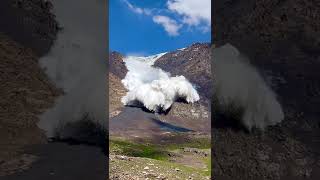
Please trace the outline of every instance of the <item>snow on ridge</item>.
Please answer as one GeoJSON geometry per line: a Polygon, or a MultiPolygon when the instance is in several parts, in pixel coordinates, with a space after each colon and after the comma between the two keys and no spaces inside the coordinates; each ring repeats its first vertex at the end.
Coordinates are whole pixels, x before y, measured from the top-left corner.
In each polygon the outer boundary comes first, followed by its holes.
{"type": "Polygon", "coordinates": [[[161,53],[149,56],[126,56],[124,59],[125,63],[127,61],[133,60],[147,63],[148,65],[152,65],[161,57],[167,53],[168,52],[163,52],[165,53],[161,53]]]}

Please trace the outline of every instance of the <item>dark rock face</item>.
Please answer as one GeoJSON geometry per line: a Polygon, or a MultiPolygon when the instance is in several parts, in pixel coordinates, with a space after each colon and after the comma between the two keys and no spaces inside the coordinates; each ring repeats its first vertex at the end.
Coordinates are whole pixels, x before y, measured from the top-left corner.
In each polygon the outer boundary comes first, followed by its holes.
{"type": "Polygon", "coordinates": [[[199,94],[207,100],[211,97],[212,93],[212,89],[211,66],[211,52],[209,43],[196,43],[182,50],[178,50],[168,53],[164,55],[155,62],[154,66],[159,67],[165,71],[170,72],[172,76],[181,75],[185,76],[192,84],[195,84],[199,94]]]}
{"type": "Polygon", "coordinates": [[[311,0],[304,1],[300,0],[251,0],[247,1],[233,0],[215,1],[213,12],[214,34],[214,43],[218,47],[226,43],[230,43],[238,48],[244,55],[248,56],[252,64],[257,67],[271,87],[278,95],[285,113],[285,120],[277,126],[271,127],[262,135],[257,132],[248,134],[230,127],[218,128],[213,123],[213,142],[216,142],[213,149],[214,153],[213,172],[217,179],[229,178],[234,179],[319,179],[319,174],[320,126],[320,112],[318,108],[320,104],[320,74],[318,70],[320,66],[320,43],[320,17],[319,10],[320,6],[319,2],[311,0]]]}
{"type": "Polygon", "coordinates": [[[11,37],[16,41],[22,44],[23,46],[31,48],[37,55],[42,56],[48,52],[56,37],[59,28],[54,16],[51,11],[52,7],[51,3],[49,1],[39,0],[2,0],[0,8],[0,25],[2,33],[3,33],[11,37]]]}
{"type": "Polygon", "coordinates": [[[310,52],[319,53],[320,16],[319,12],[319,2],[312,0],[308,0],[304,1],[300,0],[250,0],[245,2],[238,0],[222,0],[215,3],[213,11],[215,14],[213,23],[216,28],[214,31],[215,44],[219,46],[228,42],[234,45],[243,52],[250,55],[259,54],[259,51],[264,51],[274,49],[275,44],[281,42],[287,42],[287,45],[294,44],[305,50],[310,52]]]}
{"type": "Polygon", "coordinates": [[[123,79],[128,71],[123,60],[123,56],[119,53],[114,51],[109,53],[109,72],[110,72],[117,76],[121,79],[123,79]]]}

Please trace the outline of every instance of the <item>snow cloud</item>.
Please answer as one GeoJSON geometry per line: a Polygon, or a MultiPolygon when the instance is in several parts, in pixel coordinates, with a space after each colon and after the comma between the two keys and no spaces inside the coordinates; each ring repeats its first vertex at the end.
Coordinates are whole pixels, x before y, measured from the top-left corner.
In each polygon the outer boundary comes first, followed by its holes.
{"type": "Polygon", "coordinates": [[[212,50],[213,60],[213,70],[215,73],[215,80],[214,78],[215,86],[215,95],[219,103],[218,103],[223,113],[230,114],[239,110],[242,111],[239,118],[244,126],[250,131],[253,127],[263,129],[270,125],[274,125],[280,122],[284,119],[284,115],[281,104],[279,102],[276,95],[270,87],[266,83],[255,67],[250,64],[248,59],[241,54],[235,47],[230,44],[225,45],[212,50]]]}
{"type": "Polygon", "coordinates": [[[122,81],[123,84],[128,91],[126,95],[121,100],[124,105],[135,105],[135,101],[142,103],[145,107],[151,111],[156,112],[169,109],[174,102],[178,98],[183,98],[189,103],[193,103],[199,100],[200,98],[196,90],[188,80],[183,76],[179,76],[171,77],[170,74],[158,68],[152,66],[153,62],[163,54],[153,56],[149,57],[136,57],[130,56],[125,59],[126,67],[128,68],[128,72],[126,76],[122,81]]]}

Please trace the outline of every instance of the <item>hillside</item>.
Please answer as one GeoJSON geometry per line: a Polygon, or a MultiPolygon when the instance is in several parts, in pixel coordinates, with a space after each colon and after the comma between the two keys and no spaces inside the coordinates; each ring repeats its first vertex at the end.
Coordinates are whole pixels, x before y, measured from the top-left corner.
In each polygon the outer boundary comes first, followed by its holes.
{"type": "MultiPolygon", "coordinates": [[[[211,83],[212,85],[210,74],[211,74],[210,61],[210,48],[209,44],[201,43],[196,43],[186,48],[174,51],[163,54],[155,61],[153,66],[161,69],[171,74],[171,76],[183,75],[195,86],[200,95],[200,101],[194,104],[189,104],[182,101],[175,102],[167,113],[158,115],[161,120],[176,126],[179,126],[202,132],[209,132],[211,125],[210,114],[210,109],[211,83]]],[[[117,77],[124,77],[123,74],[126,74],[127,70],[123,62],[124,58],[120,53],[115,52],[111,52],[109,62],[111,74],[119,75],[117,77]]],[[[122,86],[121,82],[119,81],[112,80],[109,86],[109,91],[114,92],[117,88],[122,86]]],[[[121,105],[120,101],[123,94],[115,94],[115,96],[108,95],[115,104],[121,105]],[[117,104],[114,99],[117,99],[117,104]]],[[[151,56],[146,58],[151,60],[154,56],[151,56]]],[[[112,75],[108,78],[116,79],[112,75]]],[[[112,105],[109,109],[113,109],[112,105]]]]}
{"type": "MultiPolygon", "coordinates": [[[[174,102],[170,109],[165,113],[156,114],[140,106],[124,106],[121,102],[121,98],[125,95],[127,90],[123,90],[123,86],[120,77],[124,78],[123,72],[127,72],[127,68],[123,64],[124,58],[120,53],[112,52],[109,57],[114,57],[109,59],[110,70],[109,75],[109,154],[109,165],[110,179],[138,179],[142,178],[159,179],[209,179],[211,174],[210,131],[210,112],[208,104],[209,100],[204,92],[209,92],[209,87],[204,83],[210,81],[208,76],[210,69],[204,64],[209,62],[209,56],[210,47],[206,44],[196,44],[184,49],[157,55],[145,57],[129,57],[125,61],[133,61],[137,60],[142,63],[151,64],[155,61],[155,67],[163,65],[165,71],[170,72],[172,76],[180,75],[184,75],[188,78],[192,78],[191,83],[195,86],[200,93],[200,97],[201,101],[193,104],[182,101],[174,102]],[[203,60],[195,57],[200,55],[205,60],[199,68],[189,74],[184,73],[193,68],[203,60]],[[203,67],[207,68],[206,76],[201,76],[201,70],[203,67]],[[176,64],[170,64],[172,57],[175,57],[176,64]],[[182,59],[186,59],[186,64],[181,63],[182,59]],[[202,77],[203,81],[196,81],[196,79],[202,77]],[[206,48],[206,52],[201,52],[202,48],[206,48]],[[165,67],[170,67],[173,69],[165,69],[165,67]],[[183,55],[177,57],[177,53],[183,55]],[[194,51],[199,48],[199,52],[194,51]]],[[[143,71],[146,69],[139,69],[143,71]]]]}
{"type": "Polygon", "coordinates": [[[0,123],[1,142],[0,161],[4,162],[0,166],[0,175],[11,173],[28,163],[28,159],[23,161],[24,156],[22,150],[24,146],[33,144],[46,143],[46,138],[42,131],[37,127],[37,123],[39,120],[38,116],[48,108],[52,106],[56,97],[62,93],[52,85],[38,64],[38,58],[32,50],[32,49],[24,47],[7,36],[3,34],[0,34],[0,57],[1,61],[0,70],[1,68],[0,82],[1,86],[0,91],[1,96],[0,123]],[[18,163],[17,159],[21,159],[22,163],[18,163]]]}
{"type": "Polygon", "coordinates": [[[211,77],[210,44],[206,43],[195,43],[188,47],[182,49],[167,53],[161,57],[155,62],[154,66],[158,67],[166,71],[171,73],[172,76],[181,75],[185,76],[189,80],[196,85],[201,96],[203,96],[204,102],[209,100],[212,95],[212,79],[211,77]]]}
{"type": "Polygon", "coordinates": [[[57,34],[59,28],[52,11],[52,5],[49,1],[39,0],[2,0],[0,8],[0,76],[1,87],[0,92],[1,98],[0,102],[1,106],[0,111],[0,179],[23,179],[27,180],[49,178],[55,178],[59,179],[67,177],[73,178],[75,177],[99,179],[106,176],[105,156],[99,147],[94,147],[81,144],[77,146],[71,146],[67,143],[48,141],[44,131],[37,126],[41,114],[53,106],[59,96],[63,94],[62,90],[55,87],[54,83],[50,81],[44,70],[39,66],[39,59],[45,55],[52,46],[57,34]],[[91,161],[92,166],[86,168],[88,161],[91,161]],[[95,158],[86,155],[95,153],[95,158]],[[78,170],[84,168],[87,170],[82,173],[78,170]],[[60,172],[55,174],[57,176],[52,177],[52,172],[60,172]],[[85,156],[89,159],[84,160],[85,156]],[[62,161],[67,163],[61,164],[62,161]]]}
{"type": "Polygon", "coordinates": [[[40,0],[20,1],[5,0],[1,2],[0,11],[0,44],[1,74],[0,78],[1,84],[0,92],[1,96],[0,123],[1,141],[0,161],[2,162],[0,166],[0,176],[10,174],[29,168],[30,164],[36,160],[35,156],[31,154],[24,154],[23,148],[27,145],[40,144],[46,142],[45,134],[37,127],[38,115],[53,105],[54,99],[62,93],[62,92],[52,85],[38,64],[39,56],[47,52],[52,44],[58,28],[53,16],[50,11],[51,7],[50,4],[40,0]]]}
{"type": "Polygon", "coordinates": [[[52,45],[58,31],[60,29],[58,24],[55,19],[55,15],[53,15],[51,11],[52,7],[51,1],[37,0],[2,0],[0,8],[0,22],[1,32],[9,36],[15,41],[19,42],[22,46],[27,47],[32,49],[36,55],[41,56],[47,53],[52,45]]]}
{"type": "Polygon", "coordinates": [[[320,104],[319,83],[320,74],[318,70],[320,66],[319,61],[319,29],[320,25],[318,9],[319,3],[311,0],[305,1],[296,0],[274,1],[270,0],[230,1],[216,1],[213,11],[214,33],[216,48],[228,42],[235,46],[245,55],[249,57],[251,63],[257,67],[268,83],[277,94],[285,112],[285,120],[278,126],[268,128],[263,134],[256,132],[249,134],[243,133],[231,125],[213,128],[213,142],[216,142],[213,149],[214,158],[213,169],[217,179],[225,179],[243,177],[247,179],[281,179],[319,179],[319,135],[319,113],[318,108],[320,104]]]}

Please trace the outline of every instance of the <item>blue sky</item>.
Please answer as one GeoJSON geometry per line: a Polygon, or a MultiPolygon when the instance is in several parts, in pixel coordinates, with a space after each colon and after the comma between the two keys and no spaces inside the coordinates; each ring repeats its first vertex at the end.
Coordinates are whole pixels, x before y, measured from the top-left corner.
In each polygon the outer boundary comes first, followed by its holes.
{"type": "Polygon", "coordinates": [[[109,42],[110,50],[119,52],[125,55],[149,55],[173,50],[185,47],[197,42],[210,42],[211,38],[210,28],[211,16],[210,4],[211,0],[109,0],[109,42]]]}

